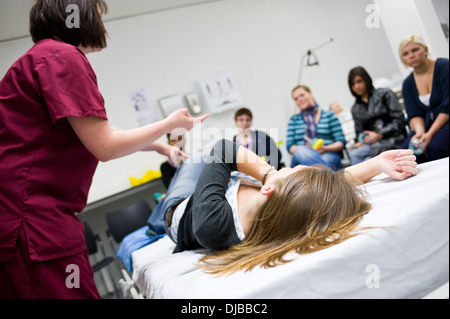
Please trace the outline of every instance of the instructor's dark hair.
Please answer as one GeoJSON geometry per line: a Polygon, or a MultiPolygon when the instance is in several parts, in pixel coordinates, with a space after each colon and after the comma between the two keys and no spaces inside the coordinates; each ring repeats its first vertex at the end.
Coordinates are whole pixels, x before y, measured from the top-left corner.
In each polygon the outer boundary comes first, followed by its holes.
{"type": "Polygon", "coordinates": [[[106,30],[101,18],[102,14],[107,13],[107,3],[103,0],[35,0],[30,12],[30,32],[33,42],[36,43],[43,39],[53,39],[67,43],[76,46],[91,47],[101,49],[107,47],[106,34],[106,30]],[[72,15],[79,14],[79,24],[73,25],[74,21],[72,15]]]}

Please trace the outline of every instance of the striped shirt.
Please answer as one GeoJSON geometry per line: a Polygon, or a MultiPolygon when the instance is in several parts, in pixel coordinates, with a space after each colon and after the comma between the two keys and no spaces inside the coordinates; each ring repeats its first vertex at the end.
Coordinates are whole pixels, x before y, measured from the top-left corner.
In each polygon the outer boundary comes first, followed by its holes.
{"type": "MultiPolygon", "coordinates": [[[[322,110],[320,119],[317,125],[317,138],[320,138],[324,140],[324,145],[329,145],[335,142],[339,141],[346,145],[346,139],[342,129],[341,123],[334,113],[331,111],[322,110]]],[[[287,130],[287,138],[286,145],[288,152],[293,145],[306,145],[305,135],[306,129],[306,123],[301,113],[292,116],[289,122],[287,130]]]]}

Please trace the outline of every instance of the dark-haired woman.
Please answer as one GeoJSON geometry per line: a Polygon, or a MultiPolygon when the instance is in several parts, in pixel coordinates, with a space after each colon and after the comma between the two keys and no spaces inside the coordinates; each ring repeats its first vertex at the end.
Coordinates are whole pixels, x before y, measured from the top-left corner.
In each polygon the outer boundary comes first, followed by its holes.
{"type": "Polygon", "coordinates": [[[189,117],[186,110],[177,111],[161,122],[127,131],[112,128],[108,122],[102,96],[98,89],[96,76],[85,54],[106,48],[106,33],[101,18],[107,7],[103,0],[36,0],[30,12],[30,31],[35,45],[10,68],[0,83],[0,212],[0,298],[100,298],[92,274],[85,242],[83,225],[75,214],[84,209],[95,169],[99,161],[107,161],[139,151],[152,150],[169,155],[171,147],[155,141],[162,135],[170,132],[177,127],[191,129],[196,121],[204,120],[189,117]],[[70,18],[69,5],[77,5],[80,21],[80,27],[69,28],[65,21],[70,18]]]}
{"type": "Polygon", "coordinates": [[[351,110],[355,125],[356,140],[353,149],[349,152],[352,166],[374,157],[387,150],[400,148],[406,136],[406,120],[396,95],[389,89],[383,88],[375,89],[371,78],[367,71],[361,67],[356,67],[349,72],[348,81],[349,87],[352,94],[356,99],[355,103],[351,110]]]}

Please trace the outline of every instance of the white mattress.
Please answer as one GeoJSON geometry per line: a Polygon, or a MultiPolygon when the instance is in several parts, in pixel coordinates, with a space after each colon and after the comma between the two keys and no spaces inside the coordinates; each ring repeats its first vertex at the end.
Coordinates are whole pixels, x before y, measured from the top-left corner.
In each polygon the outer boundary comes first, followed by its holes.
{"type": "Polygon", "coordinates": [[[366,185],[374,209],[362,219],[361,226],[392,226],[389,228],[372,230],[365,234],[359,235],[333,247],[307,255],[291,254],[293,262],[270,269],[256,269],[250,272],[241,272],[225,277],[217,278],[196,268],[195,263],[202,255],[202,251],[189,251],[177,254],[171,254],[175,244],[167,237],[136,251],[132,255],[134,272],[133,280],[147,298],[190,299],[208,299],[221,298],[225,299],[320,298],[421,298],[449,281],[449,159],[445,159],[420,165],[418,175],[405,181],[394,181],[382,173],[366,185]]]}

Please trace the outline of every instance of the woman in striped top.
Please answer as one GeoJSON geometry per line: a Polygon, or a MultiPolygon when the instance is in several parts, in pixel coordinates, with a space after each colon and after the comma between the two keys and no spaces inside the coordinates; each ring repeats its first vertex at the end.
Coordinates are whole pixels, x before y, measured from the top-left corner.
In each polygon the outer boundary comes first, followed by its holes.
{"type": "Polygon", "coordinates": [[[293,167],[300,165],[306,165],[323,164],[334,170],[342,169],[340,152],[345,148],[346,140],[340,122],[333,112],[320,109],[308,87],[299,85],[292,90],[292,97],[301,112],[291,117],[287,131],[287,149],[293,155],[291,165],[293,167]],[[323,140],[323,145],[316,149],[312,149],[312,143],[315,138],[323,140]]]}

